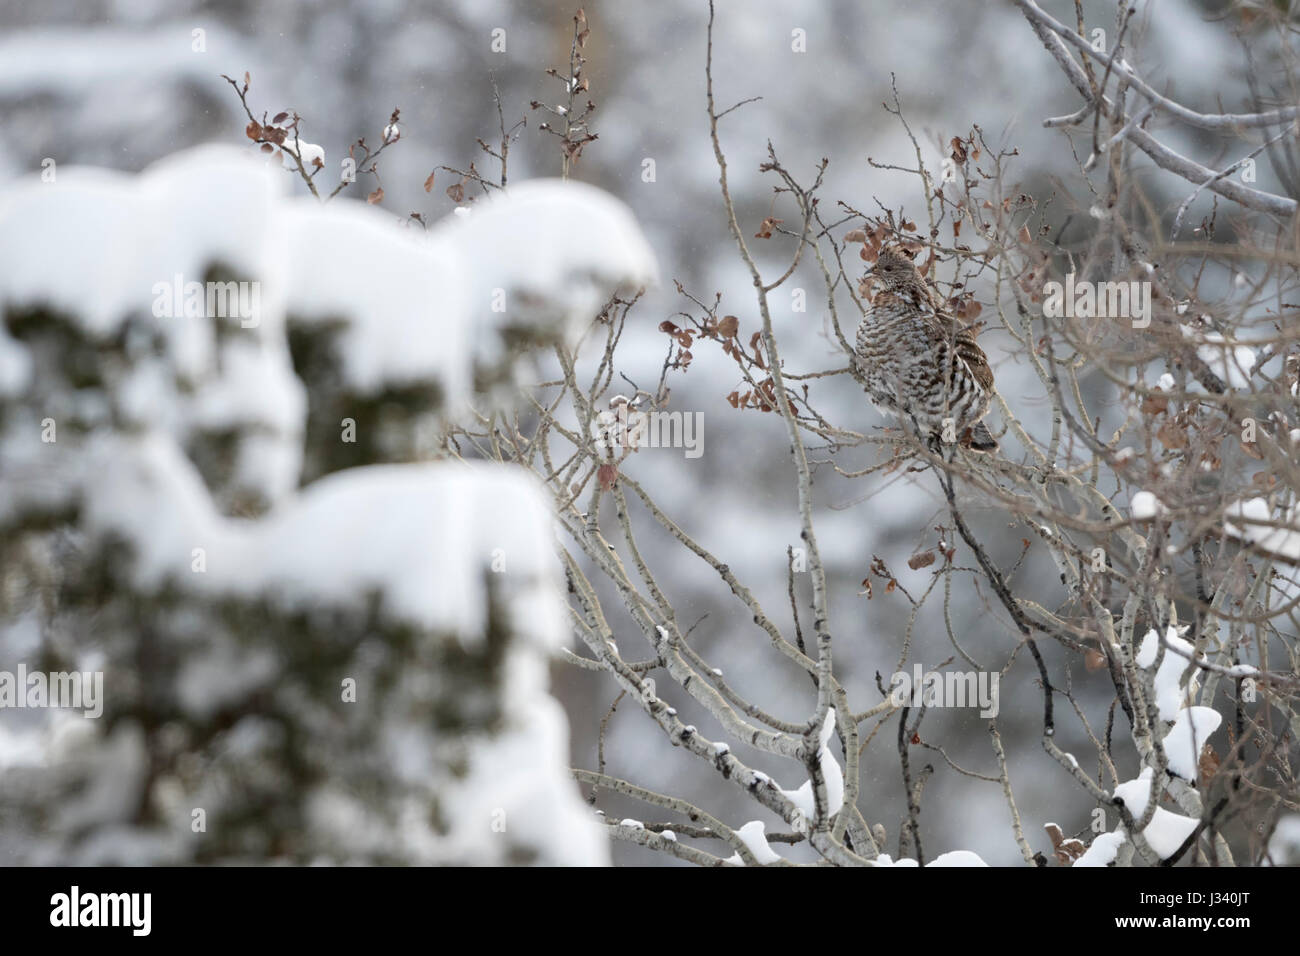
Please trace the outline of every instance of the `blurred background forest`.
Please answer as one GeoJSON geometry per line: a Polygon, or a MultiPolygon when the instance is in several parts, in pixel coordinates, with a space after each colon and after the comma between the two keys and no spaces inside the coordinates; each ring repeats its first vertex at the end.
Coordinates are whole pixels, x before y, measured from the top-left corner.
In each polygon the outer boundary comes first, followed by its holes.
{"type": "MultiPolygon", "coordinates": [[[[507,125],[529,118],[510,152],[511,182],[560,174],[560,154],[529,102],[560,103],[560,85],[543,71],[568,62],[574,1],[411,0],[5,0],[0,9],[0,175],[14,178],[38,170],[43,159],[136,171],[178,149],[204,142],[246,143],[241,105],[219,75],[250,73],[256,108],[301,113],[303,138],[322,146],[331,183],[349,143],[361,136],[376,144],[393,108],[401,109],[401,140],[381,162],[382,208],[400,218],[417,211],[430,221],[452,212],[445,172],[430,193],[422,188],[431,170],[443,164],[495,173],[475,143],[497,137],[496,86],[507,125]],[[505,29],[505,52],[491,49],[496,28],[505,29]],[[194,30],[204,30],[204,51],[193,50],[194,30]]],[[[723,132],[741,227],[751,233],[773,210],[771,187],[757,171],[770,140],[787,168],[808,178],[822,156],[830,159],[824,194],[873,212],[876,204],[922,214],[918,180],[868,165],[914,162],[911,143],[882,103],[891,99],[891,76],[930,167],[939,168],[948,141],[978,125],[991,143],[1021,151],[1009,183],[1046,204],[1064,242],[1087,231],[1087,206],[1067,132],[1042,128],[1042,119],[1076,110],[1079,100],[1012,4],[947,0],[874,0],[795,4],[748,0],[720,3],[713,74],[722,104],[761,96],[727,119],[723,132]],[[806,52],[791,49],[794,30],[806,32],[806,52]]],[[[730,240],[719,196],[704,101],[705,5],[697,0],[636,4],[586,0],[588,76],[598,139],[586,146],[571,176],[609,191],[632,207],[658,257],[663,280],[633,310],[623,346],[624,374],[652,387],[668,347],[658,325],[689,305],[674,291],[673,279],[753,325],[751,284],[730,240]]],[[[646,449],[630,467],[639,481],[771,606],[784,606],[787,549],[799,535],[788,443],[778,416],[733,409],[725,398],[736,386],[734,363],[714,349],[699,349],[688,376],[670,376],[673,409],[704,414],[704,455],[689,460],[678,449],[646,449]]],[[[818,482],[819,536],[830,579],[838,675],[855,700],[875,702],[875,675],[892,671],[909,606],[895,595],[864,596],[860,583],[877,555],[910,587],[928,572],[902,570],[916,549],[933,545],[943,506],[934,485],[887,474],[850,482],[825,473],[818,482]]],[[[1238,37],[1221,3],[1161,0],[1143,4],[1130,41],[1148,80],[1195,109],[1247,103],[1249,27],[1238,37]]],[[[779,669],[738,608],[719,603],[719,590],[692,565],[656,559],[648,554],[684,625],[698,621],[695,647],[749,697],[773,712],[806,713],[810,687],[779,669]]],[[[1083,820],[1091,802],[1038,747],[1038,690],[1023,680],[1005,683],[1001,726],[1027,832],[1037,847],[1047,819],[1083,820]]],[[[923,824],[931,847],[972,849],[994,865],[1019,861],[999,787],[965,781],[942,764],[926,790],[923,824]]],[[[670,748],[634,707],[624,707],[609,722],[607,771],[721,811],[744,802],[723,780],[687,771],[690,756],[670,748]]],[[[599,722],[618,691],[602,675],[555,665],[555,691],[571,718],[573,766],[594,767],[599,722]]],[[[787,360],[805,370],[844,364],[815,305],[807,313],[777,307],[774,317],[787,360]]],[[[935,713],[927,727],[956,763],[988,771],[986,726],[971,711],[935,713]]],[[[1002,393],[1030,430],[1049,427],[1020,396],[1032,373],[992,334],[983,340],[1002,393]]],[[[968,647],[1005,647],[1015,636],[973,590],[956,598],[968,647]]],[[[898,763],[889,748],[864,760],[863,807],[903,805],[898,763]]],[[[844,377],[822,397],[821,409],[846,428],[869,432],[882,420],[844,377]]],[[[974,502],[966,511],[1005,568],[1020,555],[1022,534],[974,502]]],[[[1032,554],[1016,574],[1018,586],[1048,607],[1061,595],[1052,562],[1032,554]]],[[[950,654],[935,605],[922,616],[914,658],[936,667],[950,654]]],[[[1140,181],[1157,207],[1174,208],[1189,192],[1186,183],[1151,168],[1140,181]]],[[[1179,132],[1168,144],[1215,164],[1214,139],[1188,143],[1179,132]]],[[[1090,25],[1113,31],[1114,3],[1085,3],[1090,25]]],[[[618,844],[616,863],[675,862],[632,846],[618,844]]],[[[759,245],[760,265],[779,271],[787,251],[759,245]]],[[[805,264],[789,285],[818,291],[821,277],[805,264]]],[[[1069,21],[1073,6],[1054,1],[1044,8],[1069,21]]],[[[1113,692],[1101,673],[1093,676],[1099,700],[1113,692]]],[[[1279,190],[1264,163],[1258,188],[1279,190]]],[[[350,196],[376,185],[365,175],[350,196]]],[[[893,842],[899,821],[885,818],[893,842]]]]}

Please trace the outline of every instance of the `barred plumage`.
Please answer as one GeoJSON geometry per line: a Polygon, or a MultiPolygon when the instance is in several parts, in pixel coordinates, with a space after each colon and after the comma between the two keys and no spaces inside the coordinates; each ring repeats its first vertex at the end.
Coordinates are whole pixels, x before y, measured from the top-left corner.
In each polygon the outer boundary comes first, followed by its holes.
{"type": "Polygon", "coordinates": [[[943,310],[939,295],[919,273],[910,254],[899,247],[883,248],[872,272],[878,286],[871,306],[856,332],[856,354],[870,398],[879,408],[908,420],[914,419],[928,437],[942,439],[945,420],[951,419],[955,440],[976,451],[994,451],[999,445],[980,420],[988,413],[994,378],[986,356],[969,328],[943,310]]]}

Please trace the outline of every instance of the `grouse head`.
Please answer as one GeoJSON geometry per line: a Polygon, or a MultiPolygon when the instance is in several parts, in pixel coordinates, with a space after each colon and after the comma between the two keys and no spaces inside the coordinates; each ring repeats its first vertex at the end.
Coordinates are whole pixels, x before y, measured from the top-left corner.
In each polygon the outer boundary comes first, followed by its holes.
{"type": "Polygon", "coordinates": [[[874,278],[877,291],[891,293],[919,307],[931,300],[926,284],[914,262],[915,253],[899,245],[887,245],[880,251],[875,264],[868,274],[874,278]]]}
{"type": "Polygon", "coordinates": [[[901,246],[891,245],[883,248],[878,255],[876,262],[871,271],[873,275],[886,284],[895,284],[911,280],[917,273],[914,261],[914,254],[901,246]]]}

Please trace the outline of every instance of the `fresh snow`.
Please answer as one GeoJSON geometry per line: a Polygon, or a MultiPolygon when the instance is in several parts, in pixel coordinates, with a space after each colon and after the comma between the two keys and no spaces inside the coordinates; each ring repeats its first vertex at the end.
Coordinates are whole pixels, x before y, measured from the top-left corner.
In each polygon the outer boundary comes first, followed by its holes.
{"type": "Polygon", "coordinates": [[[1133,494],[1130,504],[1131,513],[1134,520],[1150,520],[1165,513],[1167,509],[1152,492],[1142,490],[1133,494]]]}
{"type": "Polygon", "coordinates": [[[1196,783],[1201,749],[1222,723],[1222,716],[1214,709],[1202,706],[1191,706],[1179,711],[1173,727],[1169,730],[1162,742],[1170,770],[1182,779],[1192,783],[1196,783]]]}
{"type": "MultiPolygon", "coordinates": [[[[839,764],[829,750],[828,744],[836,726],[835,708],[829,708],[819,736],[820,741],[819,760],[820,768],[824,779],[828,813],[833,817],[842,808],[844,788],[843,775],[839,764]]],[[[782,790],[783,795],[792,801],[809,822],[816,818],[815,796],[813,790],[813,783],[811,778],[796,790],[782,790]]]]}
{"type": "MultiPolygon", "coordinates": [[[[1144,838],[1161,859],[1166,859],[1174,854],[1198,824],[1197,820],[1156,807],[1149,825],[1142,832],[1144,838]]],[[[1126,782],[1115,787],[1113,795],[1122,801],[1135,820],[1143,818],[1150,795],[1153,772],[1151,767],[1143,768],[1138,778],[1126,782]]]]}
{"type": "MultiPolygon", "coordinates": [[[[736,830],[737,835],[751,852],[758,863],[762,865],[778,862],[782,859],[776,852],[772,850],[766,839],[765,832],[765,824],[761,821],[751,821],[736,830]]],[[[728,865],[743,865],[743,861],[740,855],[736,853],[725,861],[728,865]]]]}
{"type": "Polygon", "coordinates": [[[1269,503],[1264,498],[1252,498],[1230,505],[1226,512],[1225,530],[1231,535],[1256,546],[1265,552],[1290,562],[1300,564],[1300,505],[1294,506],[1275,516],[1269,503]],[[1252,523],[1234,522],[1232,518],[1244,519],[1252,523]],[[1254,522],[1269,522],[1277,526],[1272,527],[1254,522]]]}
{"type": "Polygon", "coordinates": [[[1073,867],[1105,867],[1114,862],[1126,839],[1124,833],[1120,831],[1099,834],[1088,848],[1073,864],[1073,867]]]}
{"type": "MultiPolygon", "coordinates": [[[[1183,674],[1191,664],[1194,649],[1192,645],[1181,637],[1177,629],[1169,627],[1166,634],[1166,645],[1159,669],[1152,679],[1161,720],[1174,721],[1181,707],[1192,697],[1190,690],[1185,691],[1180,683],[1183,674]]],[[[1156,631],[1152,629],[1144,635],[1135,660],[1139,668],[1149,669],[1155,664],[1161,644],[1156,631]]]]}
{"type": "MultiPolygon", "coordinates": [[[[987,867],[988,865],[979,855],[971,851],[959,850],[943,853],[925,865],[928,867],[987,867]]],[[[907,858],[902,858],[895,860],[888,854],[880,853],[872,864],[876,867],[899,868],[918,867],[919,863],[915,859],[907,858]]]]}

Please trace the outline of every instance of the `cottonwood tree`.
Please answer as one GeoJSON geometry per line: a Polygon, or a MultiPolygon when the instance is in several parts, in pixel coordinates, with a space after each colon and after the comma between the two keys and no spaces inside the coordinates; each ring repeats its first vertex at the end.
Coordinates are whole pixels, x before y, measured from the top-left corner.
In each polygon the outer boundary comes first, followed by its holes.
{"type": "MultiPolygon", "coordinates": [[[[526,390],[526,403],[506,414],[488,408],[453,432],[449,446],[464,456],[516,462],[534,471],[551,491],[580,653],[563,652],[570,665],[598,674],[673,746],[755,806],[740,818],[606,771],[606,717],[595,762],[573,772],[600,808],[610,793],[644,803],[646,819],[607,820],[609,836],[703,865],[786,863],[771,845],[810,846],[817,860],[835,864],[980,863],[961,849],[936,855],[922,840],[921,807],[937,744],[921,736],[935,697],[907,698],[880,681],[874,698],[852,699],[837,674],[828,574],[818,546],[817,477],[831,472],[869,488],[886,476],[939,492],[944,505],[936,544],[917,551],[909,564],[929,577],[915,594],[877,557],[862,587],[872,599],[909,602],[897,672],[915,662],[913,626],[925,608],[940,604],[953,658],[969,677],[993,674],[1035,687],[1041,772],[1086,795],[1096,810],[1028,833],[1008,765],[1005,713],[986,718],[988,770],[962,772],[968,785],[1001,788],[1008,833],[1028,865],[1227,865],[1265,862],[1275,821],[1296,806],[1300,519],[1295,448],[1300,439],[1300,329],[1297,325],[1295,200],[1240,175],[1267,158],[1284,193],[1295,176],[1296,108],[1204,114],[1171,100],[1142,78],[1134,12],[1121,3],[1110,49],[1025,0],[1016,1],[1081,102],[1071,115],[1046,119],[1077,157],[1075,178],[1054,196],[1031,196],[1015,184],[1017,155],[975,127],[942,143],[945,160],[932,169],[895,91],[882,109],[905,128],[915,160],[873,164],[881,175],[909,176],[923,214],[911,217],[861,196],[826,197],[825,162],[802,177],[786,167],[771,144],[759,162],[778,198],[764,221],[745,221],[729,184],[725,129],[734,109],[715,98],[712,3],[702,77],[723,216],[755,292],[747,304],[698,294],[678,283],[683,315],[660,326],[668,351],[658,383],[626,387],[622,334],[638,317],[638,296],[612,296],[593,320],[585,350],[553,348],[555,376],[526,390]],[[766,607],[732,570],[727,553],[706,548],[638,478],[639,455],[670,425],[669,387],[704,347],[734,359],[736,381],[705,383],[746,415],[780,418],[794,466],[801,553],[790,552],[789,607],[766,607]],[[978,328],[994,362],[1029,370],[1027,389],[998,397],[992,422],[1004,446],[994,456],[920,438],[905,417],[889,429],[855,433],[822,407],[822,392],[839,376],[858,377],[852,335],[874,292],[862,273],[887,243],[907,247],[954,317],[978,328]],[[739,693],[698,649],[669,592],[676,567],[651,560],[664,538],[748,616],[772,656],[807,674],[807,710],[786,717],[739,693]],[[842,361],[833,369],[795,368],[784,359],[772,303],[801,264],[822,276],[821,305],[842,361]],[[1006,640],[995,649],[967,647],[953,619],[980,601],[1002,622],[1006,640]],[[1216,131],[1234,158],[1211,167],[1165,144],[1185,125],[1216,131]],[[861,798],[863,774],[887,766],[902,774],[903,804],[878,806],[861,798]],[[969,511],[994,512],[1024,538],[1019,559],[974,530],[969,511]],[[1048,588],[1019,583],[1029,548],[1049,554],[1060,577],[1048,588]],[[786,788],[745,760],[752,750],[783,759],[803,785],[786,788]],[[790,265],[771,274],[758,266],[757,243],[780,244],[790,265]],[[685,723],[674,700],[707,713],[707,729],[685,723]],[[1166,177],[1154,193],[1137,174],[1152,162],[1166,177]],[[1086,754],[1058,745],[1064,736],[1085,742],[1086,754]],[[852,465],[854,452],[877,456],[865,466],[852,465]]],[[[1291,36],[1275,21],[1276,56],[1289,56],[1291,36]]],[[[1028,808],[1041,820],[1063,811],[1066,800],[1028,808]]]]}

